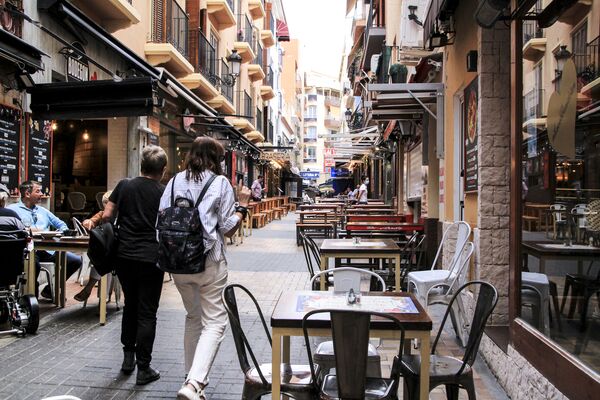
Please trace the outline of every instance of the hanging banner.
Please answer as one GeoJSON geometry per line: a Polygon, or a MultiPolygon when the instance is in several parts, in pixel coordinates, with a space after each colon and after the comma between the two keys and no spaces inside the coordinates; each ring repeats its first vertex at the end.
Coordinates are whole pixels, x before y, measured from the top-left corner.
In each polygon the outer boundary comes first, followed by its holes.
{"type": "Polygon", "coordinates": [[[21,115],[19,110],[13,108],[0,105],[0,182],[8,187],[11,194],[16,195],[18,192],[20,165],[20,151],[21,137],[20,133],[21,119],[21,115]]]}
{"type": "Polygon", "coordinates": [[[37,182],[42,186],[42,191],[45,195],[49,195],[51,188],[52,166],[52,121],[47,120],[41,121],[31,119],[31,115],[27,114],[27,131],[26,138],[27,142],[26,153],[26,171],[27,179],[37,182]]]}
{"type": "Polygon", "coordinates": [[[575,142],[575,130],[577,106],[577,74],[576,67],[573,60],[569,59],[565,64],[561,73],[559,90],[555,91],[549,99],[547,115],[547,126],[548,138],[551,145],[557,152],[561,153],[571,159],[576,159],[575,142]]]}
{"type": "Polygon", "coordinates": [[[478,153],[477,149],[478,115],[478,77],[475,77],[471,83],[467,87],[464,92],[464,127],[465,131],[464,146],[464,189],[465,193],[472,192],[477,192],[478,188],[478,153]]]}

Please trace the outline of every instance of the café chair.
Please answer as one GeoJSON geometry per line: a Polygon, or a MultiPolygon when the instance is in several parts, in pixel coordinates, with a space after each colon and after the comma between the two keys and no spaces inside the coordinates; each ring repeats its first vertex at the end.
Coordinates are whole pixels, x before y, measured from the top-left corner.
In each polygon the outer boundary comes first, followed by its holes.
{"type": "MultiPolygon", "coordinates": [[[[494,286],[486,282],[480,281],[471,281],[460,287],[455,293],[446,310],[438,332],[432,344],[430,360],[429,391],[440,385],[445,385],[448,398],[458,399],[458,393],[461,388],[467,390],[468,400],[476,400],[476,395],[474,383],[472,366],[476,358],[481,339],[488,319],[497,304],[498,294],[494,286]],[[445,324],[454,303],[461,296],[466,295],[467,290],[474,291],[478,285],[479,289],[475,296],[476,301],[467,344],[462,359],[449,356],[436,355],[435,352],[445,324]]],[[[397,369],[404,378],[406,392],[410,400],[419,400],[420,372],[421,357],[417,355],[402,355],[399,360],[395,359],[392,370],[397,369]]]]}
{"type": "Polygon", "coordinates": [[[587,225],[585,235],[585,241],[596,246],[600,246],[600,200],[592,200],[588,205],[588,214],[586,220],[587,225]]]}
{"type": "MultiPolygon", "coordinates": [[[[257,301],[250,291],[240,284],[232,284],[225,287],[221,295],[228,315],[240,366],[245,377],[242,395],[242,399],[249,400],[258,399],[271,392],[272,382],[272,366],[269,362],[260,365],[251,347],[247,336],[243,330],[237,304],[236,289],[245,293],[254,305],[259,316],[270,346],[272,346],[272,338],[263,314],[257,301]],[[248,354],[252,362],[251,366],[248,354]]],[[[312,379],[311,368],[307,365],[295,365],[283,363],[281,367],[281,376],[275,379],[281,379],[281,393],[299,400],[307,400],[314,399],[314,385],[312,379]]]]}
{"type": "Polygon", "coordinates": [[[554,204],[550,206],[550,212],[552,217],[553,231],[553,239],[557,239],[561,231],[564,236],[567,228],[568,228],[567,221],[564,215],[566,211],[566,206],[561,204],[554,204]]]}
{"type": "MultiPolygon", "coordinates": [[[[592,340],[597,339],[597,333],[600,328],[600,318],[598,314],[588,307],[587,310],[587,314],[589,314],[584,317],[589,321],[587,324],[587,328],[583,334],[577,336],[574,352],[572,352],[576,355],[580,355],[585,352],[588,346],[591,337],[592,340]]],[[[595,295],[596,299],[600,304],[600,287],[596,292],[592,294],[591,298],[595,295]]],[[[593,347],[591,351],[595,351],[593,347]]]]}
{"type": "Polygon", "coordinates": [[[389,378],[384,378],[371,376],[368,371],[370,352],[369,334],[372,317],[388,320],[400,333],[399,350],[394,360],[399,360],[402,354],[405,340],[405,332],[403,326],[394,318],[387,314],[369,311],[337,310],[320,309],[308,312],[303,318],[302,325],[313,383],[320,399],[324,400],[345,399],[398,399],[397,395],[400,377],[397,368],[393,368],[389,378]],[[308,321],[313,316],[320,314],[329,314],[331,323],[331,333],[333,340],[335,373],[327,373],[319,384],[318,365],[312,354],[308,330],[308,321]]]}
{"type": "MultiPolygon", "coordinates": [[[[311,237],[310,239],[304,232],[300,232],[300,235],[303,252],[307,266],[307,269],[309,273],[309,277],[312,278],[315,274],[315,269],[319,270],[320,264],[320,257],[312,245],[311,240],[314,244],[314,242],[311,237]]],[[[313,291],[314,290],[319,290],[319,286],[318,282],[314,282],[316,283],[311,287],[313,291]]],[[[329,282],[326,283],[329,285],[329,282]]]]}
{"type": "Polygon", "coordinates": [[[340,267],[316,272],[310,280],[310,287],[314,287],[317,280],[323,275],[327,276],[332,275],[333,281],[334,292],[344,293],[352,289],[355,293],[359,293],[362,277],[364,275],[369,275],[371,279],[377,280],[377,291],[386,291],[386,285],[384,279],[376,273],[365,269],[350,267],[340,267]]]}
{"type": "Polygon", "coordinates": [[[547,336],[550,337],[550,323],[552,316],[551,300],[552,301],[559,331],[562,331],[557,295],[557,287],[555,282],[549,280],[547,274],[527,272],[525,271],[521,273],[521,302],[522,306],[531,306],[534,325],[547,336]]]}
{"type": "Polygon", "coordinates": [[[423,305],[427,305],[427,294],[432,286],[446,282],[455,274],[459,259],[471,233],[471,228],[465,221],[456,221],[446,228],[430,269],[428,270],[409,272],[407,276],[408,283],[407,284],[408,291],[415,293],[418,301],[423,305]],[[453,255],[447,269],[435,269],[444,247],[453,255]],[[455,232],[455,240],[451,241],[450,236],[451,232],[455,232]]]}
{"type": "Polygon", "coordinates": [[[582,232],[584,235],[586,230],[587,224],[587,219],[586,217],[589,210],[588,209],[587,204],[578,204],[573,208],[571,210],[571,214],[574,219],[575,235],[577,243],[581,242],[582,232]]]}
{"type": "Polygon", "coordinates": [[[69,192],[67,196],[67,200],[69,207],[69,211],[71,212],[71,216],[83,218],[87,217],[88,213],[85,211],[86,201],[86,197],[84,193],[80,192],[69,192]]]}
{"type": "Polygon", "coordinates": [[[581,325],[580,327],[581,331],[584,331],[586,327],[587,321],[586,317],[590,299],[600,288],[600,269],[596,276],[592,276],[591,272],[594,261],[591,261],[586,274],[579,274],[567,273],[565,277],[565,283],[561,305],[561,312],[563,312],[569,292],[571,291],[571,299],[567,317],[572,320],[579,302],[580,318],[581,325]]]}
{"type": "Polygon", "coordinates": [[[97,204],[99,210],[103,210],[104,208],[104,204],[103,206],[102,199],[103,197],[106,192],[97,192],[95,195],[96,204],[97,204]]]}

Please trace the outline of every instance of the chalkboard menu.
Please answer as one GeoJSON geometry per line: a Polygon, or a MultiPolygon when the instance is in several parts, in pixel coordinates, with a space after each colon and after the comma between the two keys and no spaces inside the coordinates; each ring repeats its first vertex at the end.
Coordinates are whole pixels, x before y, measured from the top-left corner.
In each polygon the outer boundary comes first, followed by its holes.
{"type": "Polygon", "coordinates": [[[19,110],[0,105],[0,183],[5,184],[12,194],[17,194],[17,190],[19,183],[21,135],[20,137],[21,115],[19,110]]]}
{"type": "Polygon", "coordinates": [[[478,153],[477,148],[478,116],[478,79],[476,76],[464,92],[464,116],[465,120],[464,125],[466,129],[465,136],[464,166],[465,170],[464,189],[465,192],[476,192],[478,189],[478,153]]]}
{"type": "Polygon", "coordinates": [[[27,171],[27,179],[38,182],[42,187],[42,192],[47,195],[50,193],[51,186],[52,134],[52,121],[43,121],[33,120],[29,114],[26,122],[28,122],[27,137],[27,159],[26,163],[27,171]]]}

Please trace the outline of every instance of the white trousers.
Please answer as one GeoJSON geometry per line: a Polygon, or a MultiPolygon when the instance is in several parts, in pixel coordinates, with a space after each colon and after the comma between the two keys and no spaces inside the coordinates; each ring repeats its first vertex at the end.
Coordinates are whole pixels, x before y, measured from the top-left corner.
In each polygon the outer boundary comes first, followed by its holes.
{"type": "Polygon", "coordinates": [[[225,261],[215,262],[207,259],[205,271],[197,274],[173,274],[174,282],[180,294],[187,312],[184,337],[185,367],[188,380],[193,380],[204,385],[208,385],[208,374],[223,338],[228,321],[227,313],[221,298],[221,294],[227,283],[227,265],[225,261]]]}

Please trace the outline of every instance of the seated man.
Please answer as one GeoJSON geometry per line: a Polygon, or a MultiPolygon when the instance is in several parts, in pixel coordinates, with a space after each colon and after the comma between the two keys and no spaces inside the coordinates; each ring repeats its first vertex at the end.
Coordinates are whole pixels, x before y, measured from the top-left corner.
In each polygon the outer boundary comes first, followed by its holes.
{"type": "MultiPolygon", "coordinates": [[[[42,207],[37,206],[42,197],[41,187],[37,182],[31,181],[26,181],[21,184],[19,188],[21,197],[21,201],[15,204],[10,205],[8,208],[16,212],[25,226],[30,226],[32,232],[39,231],[46,231],[52,228],[60,231],[64,231],[68,229],[66,223],[61,220],[48,210],[42,207]]],[[[83,258],[67,251],[67,279],[76,271],[81,267],[83,258]]],[[[39,275],[39,262],[54,262],[56,256],[55,252],[41,251],[36,251],[36,268],[39,275]]],[[[42,297],[49,298],[53,298],[49,284],[41,293],[42,297]]]]}

